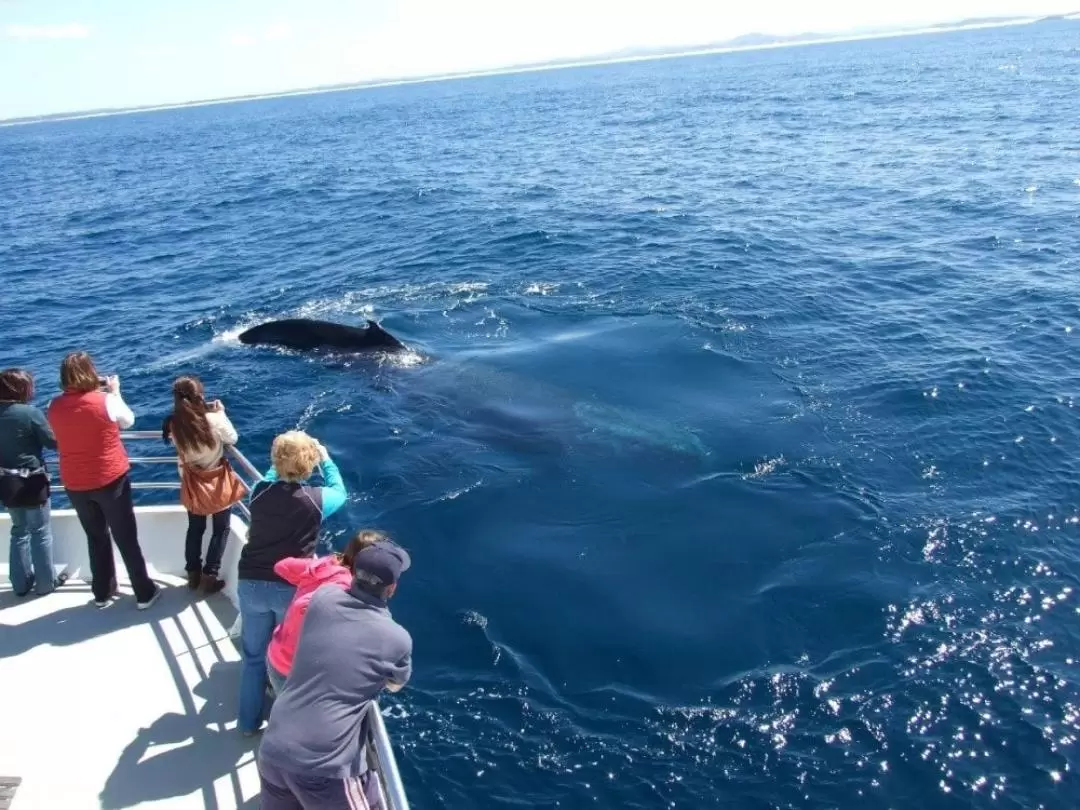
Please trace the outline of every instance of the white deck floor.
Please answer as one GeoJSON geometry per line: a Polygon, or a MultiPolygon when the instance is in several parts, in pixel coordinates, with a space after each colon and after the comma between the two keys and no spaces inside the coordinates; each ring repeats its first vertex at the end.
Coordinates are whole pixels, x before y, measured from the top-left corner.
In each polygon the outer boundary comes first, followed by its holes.
{"type": "Polygon", "coordinates": [[[131,592],[102,611],[93,607],[88,586],[76,579],[48,597],[16,599],[7,585],[0,592],[0,681],[3,697],[0,743],[0,776],[22,777],[11,810],[81,810],[85,808],[257,808],[258,778],[252,757],[257,740],[243,738],[235,729],[240,656],[209,602],[229,603],[221,596],[197,601],[177,577],[155,576],[157,582],[170,584],[152,609],[137,612],[131,592]]]}
{"type": "Polygon", "coordinates": [[[123,596],[103,611],[94,608],[88,584],[76,578],[46,597],[15,598],[5,577],[0,577],[0,777],[22,777],[10,810],[82,810],[88,808],[168,807],[256,810],[259,778],[253,761],[257,738],[243,738],[235,729],[240,657],[226,630],[236,612],[225,595],[197,599],[178,576],[158,573],[153,564],[155,555],[182,556],[182,534],[169,530],[167,550],[154,542],[144,543],[153,578],[166,589],[151,609],[138,612],[117,559],[123,596]]]}

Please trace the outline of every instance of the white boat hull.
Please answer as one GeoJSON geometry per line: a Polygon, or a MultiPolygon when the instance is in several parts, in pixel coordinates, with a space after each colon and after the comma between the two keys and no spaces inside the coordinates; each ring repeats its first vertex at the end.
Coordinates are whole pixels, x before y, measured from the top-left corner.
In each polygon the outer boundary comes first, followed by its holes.
{"type": "MultiPolygon", "coordinates": [[[[152,578],[157,574],[186,578],[184,548],[187,525],[187,513],[181,505],[137,506],[136,513],[140,544],[152,578]]],[[[52,511],[53,554],[56,573],[65,570],[73,577],[89,582],[90,576],[86,536],[73,509],[56,509],[52,511]]],[[[240,553],[247,536],[247,526],[239,516],[232,515],[230,533],[223,557],[220,576],[227,582],[223,593],[233,605],[237,605],[236,588],[236,573],[240,553]]],[[[10,585],[8,555],[10,532],[10,517],[0,509],[0,584],[10,585]]],[[[113,547],[118,582],[122,585],[128,582],[121,557],[113,547]]],[[[204,537],[204,551],[209,538],[209,528],[204,537]]]]}

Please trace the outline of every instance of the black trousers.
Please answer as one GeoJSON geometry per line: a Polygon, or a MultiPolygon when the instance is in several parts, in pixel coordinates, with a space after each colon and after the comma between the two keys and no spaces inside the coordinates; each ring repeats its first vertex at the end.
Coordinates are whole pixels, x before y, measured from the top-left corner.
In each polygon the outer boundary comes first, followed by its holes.
{"type": "Polygon", "coordinates": [[[201,570],[204,574],[218,576],[230,526],[230,509],[213,514],[211,537],[207,550],[205,568],[202,564],[202,540],[207,526],[207,517],[188,513],[188,526],[185,546],[186,572],[197,572],[201,570]]]}
{"type": "Polygon", "coordinates": [[[156,587],[148,575],[144,558],[138,540],[130,478],[125,474],[101,489],[80,492],[68,491],[68,496],[87,536],[92,582],[92,589],[95,600],[104,601],[110,597],[116,577],[111,539],[119,551],[138,601],[146,601],[153,596],[156,587]]]}

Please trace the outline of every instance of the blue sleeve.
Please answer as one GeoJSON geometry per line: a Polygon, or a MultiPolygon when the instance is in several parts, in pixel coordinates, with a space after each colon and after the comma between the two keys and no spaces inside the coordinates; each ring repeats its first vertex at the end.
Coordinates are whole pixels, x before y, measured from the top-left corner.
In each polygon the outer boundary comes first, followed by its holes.
{"type": "Polygon", "coordinates": [[[320,469],[325,485],[321,489],[322,515],[324,519],[330,516],[340,509],[346,502],[347,494],[342,476],[336,464],[329,458],[320,463],[320,469]]]}
{"type": "Polygon", "coordinates": [[[253,500],[256,494],[257,490],[260,490],[260,485],[264,483],[270,483],[278,480],[277,477],[276,470],[272,467],[264,474],[263,481],[254,481],[251,485],[248,497],[249,503],[253,500]]]}

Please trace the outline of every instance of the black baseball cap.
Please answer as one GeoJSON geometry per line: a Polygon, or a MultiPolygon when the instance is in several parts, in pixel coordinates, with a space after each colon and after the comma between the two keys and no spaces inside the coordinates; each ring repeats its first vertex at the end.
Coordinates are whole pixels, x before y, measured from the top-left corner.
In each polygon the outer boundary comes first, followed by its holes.
{"type": "Polygon", "coordinates": [[[378,588],[382,588],[397,583],[400,577],[411,565],[411,558],[404,549],[389,539],[384,539],[359,551],[354,557],[353,570],[355,579],[358,583],[378,588]]]}

